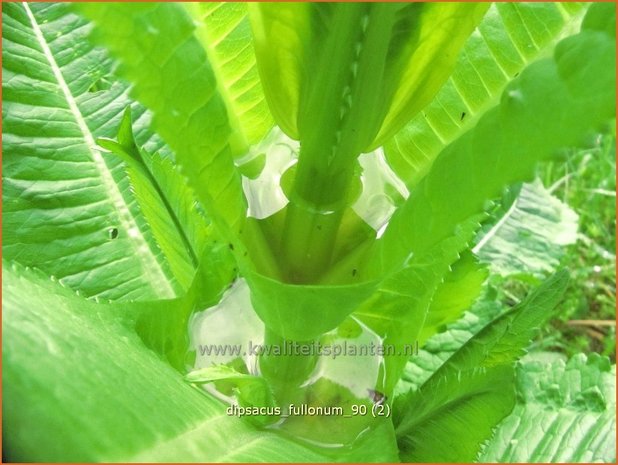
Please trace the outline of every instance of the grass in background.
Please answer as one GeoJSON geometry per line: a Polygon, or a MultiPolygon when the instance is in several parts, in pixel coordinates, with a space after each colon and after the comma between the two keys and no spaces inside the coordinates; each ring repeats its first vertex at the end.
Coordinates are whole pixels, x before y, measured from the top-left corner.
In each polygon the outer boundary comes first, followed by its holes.
{"type": "Polygon", "coordinates": [[[572,280],[558,318],[542,332],[534,346],[542,350],[559,350],[570,356],[579,352],[597,352],[609,356],[615,363],[616,275],[616,148],[615,128],[611,127],[604,133],[594,137],[589,148],[569,151],[564,161],[547,163],[541,166],[538,173],[544,184],[556,196],[577,212],[579,216],[578,242],[569,247],[561,264],[571,270],[572,280]]]}

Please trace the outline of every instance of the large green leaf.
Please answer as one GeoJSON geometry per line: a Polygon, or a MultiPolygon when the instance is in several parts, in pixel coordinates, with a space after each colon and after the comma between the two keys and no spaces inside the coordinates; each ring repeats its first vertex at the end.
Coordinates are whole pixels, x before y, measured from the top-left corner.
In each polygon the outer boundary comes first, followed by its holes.
{"type": "Polygon", "coordinates": [[[580,21],[582,5],[574,3],[534,2],[497,2],[490,7],[480,24],[464,45],[452,74],[430,104],[425,107],[392,139],[385,144],[385,151],[388,161],[397,174],[409,185],[415,185],[427,173],[436,157],[447,145],[473,126],[482,114],[496,104],[505,86],[532,62],[548,54],[561,36],[574,30],[580,21]]]}
{"type": "Polygon", "coordinates": [[[400,80],[393,79],[392,83],[397,87],[391,105],[373,145],[378,147],[388,140],[433,99],[440,88],[452,73],[454,67],[463,45],[476,25],[480,22],[489,7],[487,3],[460,2],[440,3],[427,2],[423,4],[423,11],[417,13],[411,5],[403,10],[394,35],[399,36],[393,39],[394,44],[400,40],[406,28],[411,26],[415,31],[414,42],[404,45],[410,56],[409,61],[402,65],[400,80]]]}
{"type": "Polygon", "coordinates": [[[418,353],[409,358],[404,371],[395,389],[395,396],[401,395],[419,387],[451,356],[486,325],[495,318],[504,310],[501,304],[495,300],[495,291],[488,286],[481,295],[476,303],[457,320],[447,325],[445,329],[429,338],[419,350],[418,353]]]}
{"type": "Polygon", "coordinates": [[[402,434],[399,439],[400,456],[403,462],[425,463],[430,462],[449,463],[472,462],[478,454],[480,444],[490,436],[494,425],[511,412],[515,399],[513,387],[513,369],[507,365],[498,367],[470,369],[458,374],[452,373],[443,377],[437,382],[429,382],[422,386],[407,402],[405,408],[414,413],[412,421],[406,423],[406,434],[402,434]]]}
{"type": "Polygon", "coordinates": [[[236,156],[243,155],[249,146],[260,142],[274,124],[266,103],[257,69],[246,3],[238,2],[196,2],[184,4],[186,8],[198,21],[197,36],[201,39],[207,54],[208,60],[214,71],[218,85],[218,89],[228,108],[228,117],[235,136],[239,139],[235,144],[239,147],[234,151],[236,156]]]}
{"type": "Polygon", "coordinates": [[[546,190],[538,178],[534,183],[526,183],[522,186],[518,196],[508,209],[493,226],[482,235],[474,251],[481,261],[488,264],[493,272],[504,276],[515,275],[530,275],[538,278],[555,270],[564,252],[564,246],[575,243],[577,236],[578,217],[576,213],[546,190]]]}
{"type": "Polygon", "coordinates": [[[212,246],[216,241],[212,229],[204,216],[193,192],[187,187],[186,179],[178,172],[170,159],[161,157],[158,153],[153,156],[137,146],[132,129],[131,109],[127,106],[118,130],[117,140],[106,138],[100,138],[96,141],[103,147],[111,151],[111,155],[120,157],[125,163],[133,191],[139,204],[141,211],[151,227],[153,235],[167,258],[167,262],[184,289],[189,287],[199,263],[199,258],[209,244],[214,254],[212,246]]]}
{"type": "MultiPolygon", "coordinates": [[[[85,39],[89,28],[86,22],[70,12],[67,4],[16,3],[3,7],[3,255],[41,269],[64,283],[88,296],[113,299],[142,299],[171,296],[183,290],[167,263],[165,255],[159,248],[132,193],[123,166],[117,159],[108,157],[96,147],[95,137],[114,135],[124,106],[131,104],[126,95],[127,85],[110,78],[111,63],[105,52],[89,45],[85,39]]],[[[161,143],[144,130],[149,118],[140,107],[134,107],[137,118],[138,139],[152,149],[160,149],[161,143]]]]}
{"type": "Polygon", "coordinates": [[[616,458],[616,410],[615,365],[611,366],[608,360],[595,354],[578,354],[568,361],[558,360],[550,362],[539,359],[524,360],[517,368],[517,404],[514,410],[499,426],[479,458],[480,462],[524,463],[560,462],[613,463],[616,458]]]}
{"type": "Polygon", "coordinates": [[[227,415],[223,404],[185,382],[182,374],[171,368],[154,352],[145,347],[133,328],[139,314],[157,311],[159,305],[169,311],[181,311],[180,300],[148,305],[89,303],[45,277],[14,265],[3,266],[3,451],[4,457],[14,461],[78,461],[82,462],[117,461],[277,462],[324,461],[325,457],[269,431],[258,431],[243,421],[227,415]]]}
{"type": "MultiPolygon", "coordinates": [[[[218,84],[203,43],[196,35],[196,23],[181,4],[167,3],[135,4],[99,3],[79,5],[80,11],[96,23],[95,38],[103,42],[122,63],[122,74],[133,83],[132,94],[154,113],[152,126],[173,150],[182,173],[189,181],[221,235],[232,244],[237,256],[243,257],[246,250],[240,238],[246,211],[246,203],[242,191],[240,177],[233,163],[233,147],[229,144],[232,132],[224,99],[218,91],[218,84]]],[[[252,236],[248,231],[244,236],[251,240],[252,236]]]]}
{"type": "Polygon", "coordinates": [[[475,366],[484,366],[489,367],[512,363],[525,353],[525,350],[537,329],[551,317],[552,311],[560,301],[568,283],[568,273],[562,270],[546,280],[520,303],[507,312],[499,316],[487,325],[456,352],[448,360],[433,376],[437,377],[449,372],[468,369],[475,366]]]}
{"type": "Polygon", "coordinates": [[[385,421],[353,444],[341,449],[319,451],[302,445],[272,431],[256,429],[249,423],[226,414],[226,405],[186,382],[182,373],[171,368],[162,358],[182,333],[174,334],[177,329],[187,327],[179,324],[195,302],[203,309],[205,295],[213,302],[220,291],[217,279],[210,275],[220,273],[216,263],[209,263],[205,278],[206,288],[201,283],[185,297],[167,301],[106,304],[89,303],[41,274],[5,262],[3,269],[3,331],[3,376],[5,380],[3,412],[4,457],[16,461],[49,461],[278,462],[371,461],[392,462],[397,458],[391,421],[385,421]]]}
{"type": "Polygon", "coordinates": [[[491,322],[461,347],[417,389],[397,398],[393,409],[402,459],[407,462],[414,461],[426,462],[471,461],[475,459],[482,442],[490,437],[493,426],[510,412],[514,405],[513,362],[520,356],[532,337],[533,330],[548,319],[552,310],[561,298],[568,281],[567,274],[561,272],[546,281],[518,306],[491,322]]]}
{"type": "MultiPolygon", "coordinates": [[[[423,328],[419,336],[420,353],[411,357],[406,366],[402,379],[396,387],[398,393],[420,384],[466,341],[480,330],[483,326],[500,313],[502,307],[495,299],[495,290],[486,288],[478,302],[471,307],[472,302],[479,296],[486,274],[469,253],[452,265],[452,271],[445,275],[444,282],[435,290],[423,328]],[[468,313],[453,323],[464,311],[470,309],[468,313]]],[[[511,206],[499,210],[496,223],[491,224],[475,248],[492,270],[501,271],[508,265],[519,273],[530,273],[533,269],[529,264],[540,264],[534,271],[553,272],[563,250],[552,242],[571,235],[577,226],[575,214],[565,205],[549,194],[538,182],[525,184],[511,206]],[[489,247],[483,238],[490,240],[489,235],[493,230],[498,232],[506,226],[510,236],[501,241],[502,247],[496,246],[492,248],[493,254],[482,255],[489,247]],[[536,254],[542,256],[546,261],[536,261],[536,254]],[[546,229],[552,232],[542,239],[546,229]],[[513,247],[513,243],[519,243],[517,251],[513,247]],[[536,224],[534,228],[527,227],[529,223],[536,224]]]]}
{"type": "Polygon", "coordinates": [[[474,302],[480,294],[487,275],[486,269],[477,262],[470,252],[466,252],[453,264],[434,294],[421,332],[418,339],[421,346],[427,339],[450,323],[458,319],[474,302]]]}
{"type": "MultiPolygon", "coordinates": [[[[381,270],[400,266],[408,257],[421,254],[444,238],[453,234],[458,223],[483,210],[485,201],[499,196],[504,186],[519,181],[529,179],[538,160],[550,157],[558,148],[577,144],[591,129],[615,116],[615,36],[605,32],[605,23],[584,28],[580,33],[563,40],[556,47],[554,57],[534,63],[509,85],[503,94],[500,105],[485,114],[476,126],[442,151],[429,173],[412,192],[405,204],[394,214],[384,235],[377,243],[367,269],[381,270]]],[[[606,9],[613,9],[613,4],[594,4],[606,9]]],[[[605,14],[605,21],[612,21],[611,15],[605,14]]]]}

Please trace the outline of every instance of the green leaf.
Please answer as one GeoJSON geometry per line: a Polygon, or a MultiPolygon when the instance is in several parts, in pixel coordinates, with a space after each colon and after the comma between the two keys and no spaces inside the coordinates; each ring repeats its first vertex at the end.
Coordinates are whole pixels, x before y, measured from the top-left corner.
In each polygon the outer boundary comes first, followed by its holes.
{"type": "MultiPolygon", "coordinates": [[[[492,299],[481,300],[473,313],[469,313],[459,321],[451,325],[448,330],[435,336],[428,341],[426,353],[410,358],[413,363],[421,361],[421,369],[432,372],[430,378],[438,378],[447,374],[479,367],[490,367],[512,363],[521,356],[532,337],[535,329],[551,317],[551,312],[560,300],[568,283],[567,272],[561,271],[545,281],[518,305],[501,314],[499,306],[492,299]],[[444,354],[448,358],[444,362],[444,354]]],[[[419,381],[411,379],[412,388],[419,381]]]]}
{"type": "Polygon", "coordinates": [[[434,99],[385,145],[385,154],[391,166],[401,179],[411,186],[416,185],[429,170],[434,160],[443,149],[472,127],[482,114],[496,104],[505,87],[534,61],[547,55],[563,35],[572,32],[580,21],[582,5],[573,3],[499,2],[492,4],[475,31],[467,40],[458,58],[454,69],[448,80],[436,95],[434,99]]]}
{"type": "MultiPolygon", "coordinates": [[[[322,462],[358,460],[388,462],[396,460],[394,433],[390,420],[384,421],[351,445],[327,453],[300,444],[272,431],[257,428],[226,413],[227,406],[186,382],[183,374],[174,370],[160,357],[171,344],[170,331],[179,326],[179,313],[186,312],[196,295],[210,294],[212,300],[220,290],[210,281],[210,289],[169,301],[103,304],[88,302],[41,275],[17,265],[4,263],[3,274],[3,367],[5,404],[3,412],[4,456],[14,461],[231,462],[322,462]]],[[[229,377],[229,370],[218,377],[229,377]]]]}
{"type": "MultiPolygon", "coordinates": [[[[396,88],[391,105],[373,145],[377,147],[390,139],[413,117],[430,102],[451,74],[463,46],[473,30],[482,19],[489,6],[487,3],[453,2],[451,3],[424,3],[421,12],[415,17],[416,10],[420,7],[410,5],[403,9],[396,25],[397,31],[393,36],[399,36],[406,27],[412,27],[414,31],[414,40],[409,43],[401,45],[405,52],[398,52],[403,57],[410,53],[409,58],[400,71],[401,75],[394,86],[396,88]]],[[[400,37],[393,37],[393,42],[400,41],[400,37]]]]}
{"type": "MultiPolygon", "coordinates": [[[[276,404],[270,387],[264,377],[237,372],[234,368],[224,365],[214,365],[189,372],[185,377],[185,380],[191,383],[202,384],[222,382],[226,382],[232,386],[232,391],[240,406],[247,408],[274,408],[276,404]]],[[[280,416],[274,415],[252,415],[248,420],[257,426],[267,425],[278,421],[280,416]]]]}
{"type": "Polygon", "coordinates": [[[309,16],[312,6],[308,4],[281,4],[277,6],[271,5],[249,5],[249,10],[259,73],[270,110],[277,125],[290,137],[298,140],[297,116],[298,112],[302,63],[302,55],[306,38],[309,34],[309,16]]]}
{"type": "Polygon", "coordinates": [[[416,354],[409,358],[402,376],[395,389],[395,397],[404,394],[413,389],[417,389],[451,356],[486,325],[499,315],[503,310],[502,305],[495,300],[495,291],[488,287],[483,292],[476,303],[458,320],[447,325],[445,330],[434,335],[428,339],[416,354]]]}
{"type": "MultiPolygon", "coordinates": [[[[70,12],[67,4],[9,4],[3,10],[3,218],[3,256],[41,269],[70,287],[90,296],[107,299],[144,299],[173,296],[182,290],[135,202],[122,164],[105,156],[95,145],[96,137],[114,135],[122,110],[130,103],[126,96],[126,85],[109,77],[111,63],[105,52],[88,44],[85,37],[89,29],[87,23],[70,12]],[[93,86],[105,78],[111,85],[110,89],[94,91],[93,86]]],[[[135,107],[139,140],[155,150],[161,143],[144,130],[149,116],[141,108],[135,107]]]]}
{"type": "Polygon", "coordinates": [[[520,356],[532,337],[533,330],[548,319],[563,293],[568,281],[567,273],[561,272],[546,281],[519,305],[491,322],[461,347],[423,383],[420,388],[396,399],[393,407],[395,424],[403,460],[426,462],[471,461],[475,459],[482,442],[490,437],[493,426],[510,412],[515,402],[513,381],[513,362],[520,356]],[[446,443],[449,447],[438,447],[446,443]]]}
{"type": "Polygon", "coordinates": [[[518,275],[529,275],[539,278],[555,270],[564,252],[564,246],[575,243],[577,239],[578,216],[570,207],[553,196],[538,179],[531,183],[524,183],[516,199],[508,209],[490,229],[481,235],[474,251],[481,261],[489,265],[492,272],[503,276],[518,275]]]}
{"type": "Polygon", "coordinates": [[[149,223],[159,246],[164,253],[168,263],[185,290],[188,288],[198,266],[198,260],[207,245],[206,240],[213,244],[216,240],[212,228],[201,213],[199,205],[192,190],[187,185],[186,179],[177,170],[169,158],[162,158],[158,154],[150,155],[144,150],[138,148],[133,136],[130,106],[126,108],[118,132],[117,141],[101,138],[96,141],[125,162],[133,191],[140,206],[141,211],[149,223]]]}
{"type": "MultiPolygon", "coordinates": [[[[107,462],[112,461],[281,462],[326,461],[325,457],[272,432],[258,431],[243,421],[227,415],[223,404],[185,382],[181,373],[174,370],[144,345],[133,329],[134,318],[129,311],[134,304],[112,305],[90,303],[43,277],[16,265],[3,267],[3,396],[4,456],[13,461],[107,462]]],[[[141,304],[142,311],[147,311],[147,306],[141,304]]]]}
{"type": "Polygon", "coordinates": [[[223,293],[230,285],[237,271],[227,245],[214,241],[206,244],[199,261],[200,266],[185,294],[177,299],[151,302],[134,302],[125,306],[125,310],[134,323],[135,329],[145,345],[156,352],[178,370],[183,371],[193,363],[188,352],[188,342],[187,331],[193,312],[215,305],[219,302],[223,293]]]}
{"type": "Polygon", "coordinates": [[[151,159],[152,178],[159,180],[155,187],[142,176],[140,171],[131,168],[127,169],[131,184],[141,210],[151,226],[154,235],[176,277],[185,289],[190,285],[199,262],[199,258],[207,247],[218,239],[212,227],[201,212],[193,191],[187,185],[186,178],[179,173],[172,161],[155,154],[151,159]]]}
{"type": "Polygon", "coordinates": [[[444,149],[436,160],[430,172],[415,188],[406,202],[395,212],[383,237],[377,242],[367,268],[380,270],[401,266],[407,257],[421,254],[442,239],[451,235],[459,222],[483,210],[485,201],[499,196],[504,186],[531,178],[536,161],[549,157],[559,148],[576,144],[593,128],[615,116],[615,39],[604,32],[584,29],[578,34],[561,41],[556,47],[553,59],[541,60],[528,67],[503,93],[500,105],[485,114],[475,127],[444,149]]]}
{"type": "Polygon", "coordinates": [[[251,298],[255,311],[267,327],[282,337],[290,340],[303,341],[314,339],[335,328],[352,312],[375,291],[377,283],[373,281],[357,284],[333,286],[323,285],[302,285],[283,283],[255,273],[251,273],[245,276],[251,288],[251,298]]]}
{"type": "Polygon", "coordinates": [[[274,124],[266,102],[257,70],[250,25],[247,12],[248,8],[246,3],[238,2],[200,2],[184,4],[188,11],[199,22],[196,33],[204,47],[210,64],[216,77],[219,92],[226,104],[230,125],[234,132],[233,137],[238,137],[238,149],[234,150],[235,155],[243,155],[248,147],[261,141],[274,124]]]}
{"type": "Polygon", "coordinates": [[[413,257],[406,266],[397,272],[389,275],[381,282],[378,289],[354,314],[365,324],[384,339],[384,344],[392,345],[397,348],[396,353],[385,355],[385,372],[384,391],[388,397],[402,374],[410,354],[404,347],[417,346],[419,336],[428,317],[431,301],[449,269],[451,264],[457,261],[460,253],[471,239],[474,231],[478,225],[476,219],[472,217],[454,236],[440,242],[424,255],[413,257]]]}
{"type": "Polygon", "coordinates": [[[582,26],[583,29],[602,31],[607,34],[614,37],[616,36],[616,28],[614,27],[616,23],[616,9],[615,5],[609,4],[596,3],[590,6],[590,10],[584,19],[582,26]]]}
{"type": "Polygon", "coordinates": [[[115,140],[107,138],[98,138],[97,142],[99,146],[112,152],[121,157],[125,164],[132,166],[143,165],[144,161],[135,141],[132,125],[131,109],[129,105],[125,110],[119,126],[115,140]]]}
{"type": "Polygon", "coordinates": [[[230,144],[231,130],[224,100],[218,92],[217,81],[203,44],[195,35],[195,23],[182,5],[161,3],[147,4],[80,4],[80,10],[97,24],[95,39],[101,40],[122,63],[122,74],[133,83],[132,94],[154,113],[152,125],[174,151],[182,173],[189,181],[221,235],[234,244],[236,252],[242,256],[244,249],[239,238],[246,211],[239,175],[234,166],[230,144]]]}
{"type": "Polygon", "coordinates": [[[593,353],[588,356],[581,354],[575,356],[567,362],[560,360],[548,362],[533,359],[523,361],[517,368],[517,388],[518,400],[514,410],[499,426],[480,456],[478,461],[485,462],[519,463],[566,462],[599,462],[614,463],[616,458],[616,416],[615,365],[610,366],[609,360],[593,353]]]}
{"type": "MultiPolygon", "coordinates": [[[[240,116],[235,113],[221,63],[212,58],[208,33],[182,5],[110,5],[96,6],[104,35],[122,57],[126,74],[135,78],[137,91],[156,110],[156,122],[179,152],[185,172],[199,190],[226,241],[213,245],[206,220],[190,219],[199,207],[183,187],[184,178],[176,173],[169,158],[147,155],[142,161],[163,186],[181,220],[174,226],[167,215],[159,218],[161,194],[142,177],[147,173],[133,163],[136,147],[125,119],[118,135],[120,155],[127,155],[136,197],[127,188],[118,189],[128,204],[141,207],[133,217],[153,255],[176,292],[192,282],[192,272],[177,235],[184,230],[191,245],[206,242],[201,273],[184,298],[136,304],[99,305],[77,298],[41,276],[16,267],[4,269],[4,342],[5,406],[6,456],[16,460],[169,460],[319,461],[332,459],[269,431],[257,431],[225,414],[225,406],[199,389],[190,387],[163,359],[183,369],[182,346],[189,312],[218,296],[231,277],[230,250],[243,257],[240,235],[254,237],[243,220],[245,206],[232,160],[239,146],[240,116]],[[215,111],[206,103],[191,114],[193,96],[213,98],[215,111]],[[212,161],[214,180],[199,176],[204,158],[212,161]],[[176,97],[183,105],[180,126],[174,126],[176,97]],[[209,59],[216,69],[203,72],[209,59]],[[210,135],[220,136],[210,148],[210,135]]],[[[544,62],[505,96],[505,105],[453,150],[454,166],[438,160],[437,170],[414,192],[418,210],[391,223],[397,226],[378,251],[372,277],[387,276],[374,300],[365,301],[377,284],[375,280],[356,286],[305,286],[283,283],[250,271],[256,306],[269,327],[292,339],[310,339],[335,326],[363,301],[364,318],[389,342],[402,343],[421,329],[432,332],[466,306],[452,294],[470,301],[479,276],[465,266],[465,280],[447,272],[471,238],[486,198],[495,197],[503,184],[527,171],[512,158],[540,148],[548,152],[565,142],[554,134],[563,123],[574,141],[586,132],[585,114],[595,124],[610,114],[605,94],[594,86],[612,84],[611,71],[593,59],[597,54],[609,57],[607,11],[593,7],[579,40],[557,48],[558,66],[544,62]],[[539,94],[531,96],[535,78],[554,79],[560,90],[547,94],[552,105],[565,95],[578,105],[574,116],[558,113],[559,122],[548,122],[549,133],[524,131],[523,149],[518,151],[518,128],[542,127],[545,121],[525,119],[551,114],[538,104],[549,84],[542,79],[539,94]],[[500,117],[530,97],[536,104],[512,117],[500,117]],[[508,137],[496,144],[496,138],[504,127],[508,137]],[[402,234],[404,250],[393,246],[402,234]]],[[[448,443],[443,459],[471,460],[494,423],[512,406],[512,363],[530,337],[532,327],[541,323],[563,288],[558,277],[516,309],[499,318],[463,347],[419,389],[405,398],[416,411],[406,413],[400,436],[404,456],[435,460],[430,450],[448,443]]],[[[113,134],[119,120],[105,109],[108,96],[117,113],[125,106],[126,85],[119,83],[113,95],[110,76],[82,77],[75,68],[63,87],[49,55],[74,67],[75,50],[93,50],[82,37],[70,47],[45,27],[43,16],[54,10],[45,5],[8,5],[5,43],[20,52],[7,55],[5,92],[12,108],[3,115],[12,132],[11,148],[16,151],[64,122],[57,114],[71,116],[79,139],[86,136],[75,109],[82,112],[87,103],[71,104],[65,88],[86,88],[106,96],[100,100],[84,92],[92,113],[82,115],[88,131],[90,118],[106,118],[115,122],[81,143],[89,153],[96,149],[89,139],[113,134]],[[65,99],[65,107],[39,105],[46,110],[32,118],[33,99],[55,78],[46,99],[65,99]],[[23,43],[37,46],[35,59],[20,51],[23,43]],[[31,28],[30,36],[10,27],[18,23],[31,28]],[[28,65],[42,60],[52,72],[28,65]],[[11,71],[22,66],[24,74],[11,71]]],[[[366,433],[358,449],[342,450],[339,459],[393,461],[394,432],[390,421],[380,423],[378,443],[366,433]]],[[[265,386],[260,378],[221,372],[214,376],[212,370],[200,380],[250,380],[249,386],[265,386]]],[[[244,389],[236,386],[248,403],[265,402],[262,389],[244,389]]],[[[66,146],[48,150],[46,170],[72,147],[66,146]]],[[[60,14],[60,24],[90,27],[78,17],[60,14]]],[[[387,358],[388,385],[392,385],[400,369],[387,358]]],[[[53,178],[44,195],[54,202],[60,187],[53,178]]],[[[329,12],[330,5],[311,27],[321,32],[329,12]]],[[[380,24],[394,10],[375,6],[380,24]]],[[[16,172],[28,168],[25,155],[12,166],[16,172]]],[[[155,294],[168,295],[149,277],[145,278],[155,294]]],[[[105,159],[124,180],[124,165],[105,159]]],[[[125,285],[126,275],[102,281],[125,285]]],[[[231,34],[215,35],[230,47],[231,34]]],[[[598,405],[599,397],[592,394],[583,400],[598,405]]],[[[94,52],[91,64],[101,74],[98,61],[94,52]]],[[[114,241],[120,230],[112,227],[109,238],[114,241]]],[[[147,113],[137,127],[144,128],[149,118],[147,113]]],[[[51,246],[47,235],[39,251],[51,246]]],[[[14,241],[17,259],[23,249],[14,241]]],[[[137,139],[150,137],[141,128],[137,139]]],[[[396,8],[426,8],[402,4],[396,8]]],[[[54,170],[57,177],[71,170],[54,170]]],[[[322,96],[315,92],[312,105],[322,96]]],[[[68,209],[64,203],[54,213],[68,209]]]]}
{"type": "Polygon", "coordinates": [[[377,419],[379,424],[366,431],[358,440],[354,442],[354,447],[342,450],[335,455],[332,460],[340,463],[396,463],[399,461],[397,444],[392,423],[388,418],[377,419]]]}
{"type": "Polygon", "coordinates": [[[490,367],[514,362],[523,354],[535,331],[551,317],[552,311],[560,301],[569,281],[568,273],[562,270],[546,280],[519,304],[492,321],[457,351],[433,376],[438,376],[444,373],[459,370],[463,370],[478,366],[490,367]]]}
{"type": "Polygon", "coordinates": [[[398,429],[400,456],[403,462],[430,462],[449,463],[472,462],[478,454],[480,444],[490,436],[494,425],[511,412],[515,399],[513,384],[513,369],[509,366],[500,366],[488,369],[484,368],[470,369],[458,374],[452,373],[439,379],[425,384],[407,401],[405,408],[414,414],[409,417],[404,429],[398,429]]]}
{"type": "Polygon", "coordinates": [[[457,319],[472,305],[479,295],[487,275],[487,270],[478,263],[471,253],[466,252],[455,262],[434,294],[421,332],[418,339],[421,346],[432,335],[439,331],[445,325],[457,319]]]}

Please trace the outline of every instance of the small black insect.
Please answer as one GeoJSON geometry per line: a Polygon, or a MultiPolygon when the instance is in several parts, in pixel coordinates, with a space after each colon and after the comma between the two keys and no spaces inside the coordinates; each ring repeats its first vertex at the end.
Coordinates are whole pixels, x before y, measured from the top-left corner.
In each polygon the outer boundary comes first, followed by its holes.
{"type": "Polygon", "coordinates": [[[463,121],[466,115],[466,112],[462,112],[461,114],[460,121],[463,121]]]}
{"type": "Polygon", "coordinates": [[[110,228],[108,231],[109,238],[112,239],[112,240],[117,238],[119,234],[119,233],[118,229],[114,227],[115,228],[110,228]]]}
{"type": "Polygon", "coordinates": [[[352,271],[352,275],[353,277],[356,276],[357,272],[357,269],[353,269],[352,271]]]}
{"type": "Polygon", "coordinates": [[[232,250],[233,252],[234,248],[234,247],[232,243],[229,243],[228,245],[231,251],[232,250]]]}
{"type": "Polygon", "coordinates": [[[371,389],[368,389],[368,392],[371,399],[376,405],[381,405],[385,403],[388,399],[387,396],[379,391],[371,389]]]}

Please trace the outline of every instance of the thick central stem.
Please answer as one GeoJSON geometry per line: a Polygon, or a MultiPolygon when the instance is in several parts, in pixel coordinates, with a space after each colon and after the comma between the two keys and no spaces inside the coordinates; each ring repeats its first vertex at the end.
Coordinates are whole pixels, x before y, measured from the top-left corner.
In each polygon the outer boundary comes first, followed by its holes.
{"type": "Polygon", "coordinates": [[[288,279],[293,282],[315,283],[331,264],[332,253],[344,212],[348,205],[350,186],[355,174],[356,161],[360,153],[370,145],[380,127],[387,108],[382,87],[395,9],[374,4],[337,4],[332,12],[331,27],[324,38],[315,38],[320,50],[307,51],[307,69],[312,70],[302,82],[298,117],[298,127],[301,145],[297,170],[287,213],[282,245],[288,279]]]}
{"type": "Polygon", "coordinates": [[[265,332],[264,351],[259,360],[261,374],[268,380],[278,404],[283,405],[293,402],[301,387],[311,374],[317,362],[317,356],[313,346],[316,341],[305,341],[301,342],[287,340],[268,329],[265,332]]]}
{"type": "Polygon", "coordinates": [[[302,149],[292,195],[287,209],[282,247],[287,277],[290,282],[301,283],[315,283],[330,265],[331,258],[340,224],[347,205],[348,192],[353,178],[353,169],[342,170],[331,176],[318,175],[310,164],[303,161],[302,149]]]}

